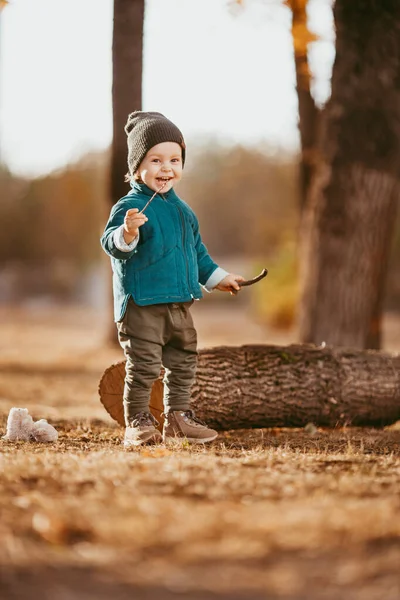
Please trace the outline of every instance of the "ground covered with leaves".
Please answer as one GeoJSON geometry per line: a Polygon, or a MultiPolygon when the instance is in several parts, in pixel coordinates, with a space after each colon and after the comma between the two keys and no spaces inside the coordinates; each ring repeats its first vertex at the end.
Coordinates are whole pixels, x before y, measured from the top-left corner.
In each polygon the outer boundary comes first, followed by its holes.
{"type": "Polygon", "coordinates": [[[85,423],[55,422],[61,438],[54,446],[2,441],[0,491],[2,588],[6,598],[55,598],[61,589],[64,597],[104,598],[111,593],[118,598],[127,598],[134,589],[136,598],[200,597],[247,598],[323,598],[398,599],[400,588],[400,474],[399,431],[351,430],[317,432],[311,436],[303,431],[260,430],[223,433],[212,446],[202,449],[183,448],[172,451],[162,446],[127,452],[121,447],[122,431],[99,422],[85,423]]]}
{"type": "MultiPolygon", "coordinates": [[[[204,448],[158,446],[127,451],[122,446],[123,431],[108,418],[98,401],[97,384],[103,368],[118,358],[114,350],[92,353],[88,347],[78,348],[73,328],[65,322],[65,334],[58,337],[59,349],[46,340],[46,326],[37,327],[43,337],[38,338],[26,324],[24,339],[40,340],[23,361],[9,350],[0,362],[0,433],[5,433],[7,412],[11,406],[27,407],[35,419],[45,417],[59,430],[59,441],[53,445],[0,441],[0,599],[86,600],[112,598],[116,600],[224,599],[359,600],[399,600],[400,588],[400,426],[383,429],[288,430],[274,429],[223,432],[214,443],[204,448]]],[[[10,325],[0,328],[0,345],[13,330],[10,325]]]]}

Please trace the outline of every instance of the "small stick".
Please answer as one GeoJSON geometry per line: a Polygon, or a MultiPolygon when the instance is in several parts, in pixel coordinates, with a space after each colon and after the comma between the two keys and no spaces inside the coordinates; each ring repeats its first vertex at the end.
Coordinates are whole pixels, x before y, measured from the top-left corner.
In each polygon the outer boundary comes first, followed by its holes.
{"type": "MultiPolygon", "coordinates": [[[[249,280],[238,282],[239,287],[248,286],[252,285],[263,279],[268,273],[268,269],[264,268],[261,273],[257,276],[249,280]]],[[[236,295],[239,291],[231,287],[231,292],[229,292],[233,295],[236,295]]]]}
{"type": "Polygon", "coordinates": [[[153,195],[150,199],[145,205],[144,208],[137,214],[143,214],[145,210],[149,205],[158,193],[160,193],[163,188],[165,187],[166,183],[164,183],[153,195]]]}
{"type": "Polygon", "coordinates": [[[254,285],[252,284],[256,283],[266,277],[268,273],[268,271],[265,267],[260,274],[252,279],[244,281],[238,282],[237,282],[240,287],[245,286],[254,285]]]}

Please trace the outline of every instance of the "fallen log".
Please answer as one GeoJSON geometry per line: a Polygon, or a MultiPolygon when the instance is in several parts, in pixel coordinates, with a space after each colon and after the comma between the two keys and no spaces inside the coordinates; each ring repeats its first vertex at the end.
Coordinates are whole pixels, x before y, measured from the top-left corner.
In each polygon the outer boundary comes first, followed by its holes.
{"type": "MultiPolygon", "coordinates": [[[[306,345],[282,346],[268,345],[250,345],[238,347],[218,347],[200,350],[197,373],[192,392],[192,406],[199,418],[204,419],[211,426],[221,430],[247,428],[280,427],[302,427],[311,422],[319,426],[333,427],[346,425],[369,426],[384,426],[400,420],[400,356],[377,351],[364,351],[306,345]]],[[[100,382],[99,390],[101,401],[111,415],[123,426],[122,396],[125,362],[123,361],[106,370],[100,382]]],[[[161,376],[152,389],[151,409],[157,418],[162,421],[162,386],[161,376]]]]}

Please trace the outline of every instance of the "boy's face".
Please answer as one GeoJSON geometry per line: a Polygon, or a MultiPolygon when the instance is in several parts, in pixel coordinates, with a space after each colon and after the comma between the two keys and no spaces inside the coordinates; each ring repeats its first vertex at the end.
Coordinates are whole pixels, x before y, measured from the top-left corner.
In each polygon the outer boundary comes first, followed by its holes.
{"type": "Polygon", "coordinates": [[[158,191],[163,184],[165,184],[162,190],[162,193],[168,192],[182,177],[182,151],[180,145],[174,142],[163,142],[152,147],[148,152],[138,168],[138,173],[141,179],[148,187],[154,191],[158,191]]]}

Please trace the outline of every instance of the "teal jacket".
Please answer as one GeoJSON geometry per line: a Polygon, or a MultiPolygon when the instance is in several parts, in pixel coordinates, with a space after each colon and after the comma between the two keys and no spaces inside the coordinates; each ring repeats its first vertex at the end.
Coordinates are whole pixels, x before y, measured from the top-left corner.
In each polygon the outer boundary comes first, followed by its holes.
{"type": "Polygon", "coordinates": [[[154,192],[144,184],[133,183],[131,192],[117,202],[112,209],[101,240],[102,249],[111,257],[113,276],[114,310],[115,321],[120,321],[124,315],[129,297],[132,297],[135,303],[141,306],[173,302],[185,302],[203,297],[200,285],[209,284],[211,276],[218,269],[222,274],[212,285],[216,285],[222,278],[224,273],[211,258],[200,236],[198,220],[192,209],[176,195],[173,189],[165,194],[157,194],[145,211],[148,221],[139,229],[139,241],[134,250],[126,252],[119,250],[114,243],[114,232],[123,224],[126,211],[132,208],[142,209],[154,192]]]}

